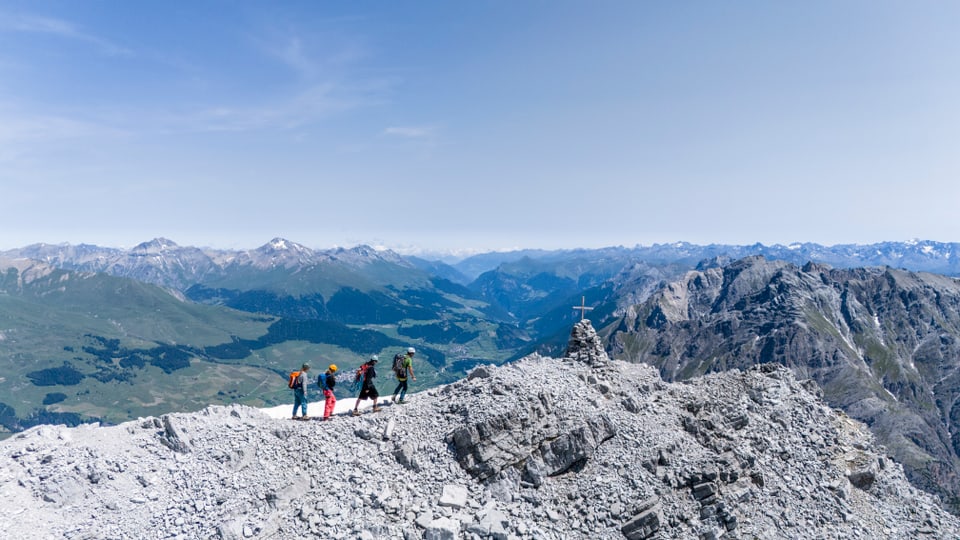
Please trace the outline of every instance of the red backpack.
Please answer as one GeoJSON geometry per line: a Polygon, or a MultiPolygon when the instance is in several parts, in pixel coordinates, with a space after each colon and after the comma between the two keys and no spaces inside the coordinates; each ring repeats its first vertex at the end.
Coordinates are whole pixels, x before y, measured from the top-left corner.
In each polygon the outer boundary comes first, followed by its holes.
{"type": "Polygon", "coordinates": [[[364,363],[357,369],[355,373],[355,377],[351,388],[355,391],[360,389],[363,384],[369,364],[364,363]]]}
{"type": "Polygon", "coordinates": [[[356,370],[354,382],[358,383],[362,383],[364,377],[370,364],[364,363],[356,370]]]}

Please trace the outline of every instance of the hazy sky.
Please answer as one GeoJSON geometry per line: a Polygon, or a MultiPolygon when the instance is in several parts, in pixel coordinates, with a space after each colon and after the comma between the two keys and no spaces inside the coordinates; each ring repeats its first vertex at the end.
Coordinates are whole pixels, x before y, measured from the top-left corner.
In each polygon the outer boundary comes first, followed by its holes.
{"type": "Polygon", "coordinates": [[[395,248],[474,249],[594,247],[685,241],[697,243],[862,243],[915,238],[960,242],[960,2],[852,1],[501,1],[371,2],[0,0],[0,250],[38,242],[130,246],[161,235],[183,245],[251,249],[279,236],[316,248],[364,243],[395,248]]]}

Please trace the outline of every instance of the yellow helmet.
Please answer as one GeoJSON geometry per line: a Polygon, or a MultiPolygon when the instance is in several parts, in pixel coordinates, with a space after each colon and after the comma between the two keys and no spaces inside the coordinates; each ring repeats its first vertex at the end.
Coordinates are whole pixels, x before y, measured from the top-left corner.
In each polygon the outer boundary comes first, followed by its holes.
{"type": "Polygon", "coordinates": [[[335,364],[331,364],[328,369],[332,372],[336,372],[338,368],[337,367],[335,364]]]}

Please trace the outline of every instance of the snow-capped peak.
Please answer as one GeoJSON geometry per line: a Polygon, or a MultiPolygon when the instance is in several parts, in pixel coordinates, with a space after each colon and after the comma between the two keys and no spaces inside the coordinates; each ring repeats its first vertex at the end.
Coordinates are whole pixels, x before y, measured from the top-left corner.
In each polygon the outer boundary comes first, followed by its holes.
{"type": "Polygon", "coordinates": [[[308,253],[313,252],[308,248],[295,242],[290,241],[281,237],[275,237],[269,242],[257,250],[260,251],[272,251],[281,252],[285,251],[303,253],[308,253]]]}
{"type": "Polygon", "coordinates": [[[178,244],[170,240],[163,237],[159,237],[146,242],[141,243],[130,250],[134,252],[149,252],[149,253],[165,251],[166,250],[178,248],[178,244]]]}

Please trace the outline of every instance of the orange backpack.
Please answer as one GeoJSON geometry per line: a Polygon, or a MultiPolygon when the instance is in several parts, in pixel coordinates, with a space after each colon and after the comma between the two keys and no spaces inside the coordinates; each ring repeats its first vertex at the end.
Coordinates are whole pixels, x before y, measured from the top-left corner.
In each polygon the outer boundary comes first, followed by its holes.
{"type": "Polygon", "coordinates": [[[291,372],[289,376],[288,387],[292,389],[301,387],[299,383],[298,384],[298,379],[302,371],[295,371],[291,372]]]}

